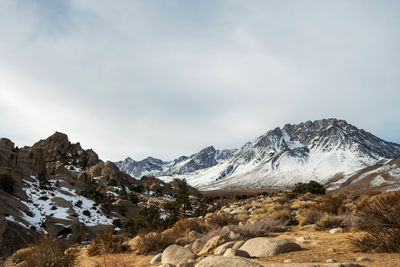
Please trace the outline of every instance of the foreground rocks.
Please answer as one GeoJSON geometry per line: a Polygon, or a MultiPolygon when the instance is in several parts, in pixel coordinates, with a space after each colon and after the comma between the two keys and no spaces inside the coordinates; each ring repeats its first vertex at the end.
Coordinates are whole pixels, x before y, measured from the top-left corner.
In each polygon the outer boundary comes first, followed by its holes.
{"type": "Polygon", "coordinates": [[[192,259],[196,259],[197,256],[188,248],[187,248],[177,245],[173,244],[175,245],[171,245],[164,250],[162,254],[161,262],[164,264],[168,264],[167,263],[176,265],[185,263],[192,259]]]}
{"type": "Polygon", "coordinates": [[[249,240],[245,242],[245,244],[239,249],[248,253],[252,257],[264,257],[276,255],[282,253],[290,252],[294,251],[298,251],[302,249],[300,245],[291,241],[284,239],[277,239],[261,237],[257,237],[249,240]]]}

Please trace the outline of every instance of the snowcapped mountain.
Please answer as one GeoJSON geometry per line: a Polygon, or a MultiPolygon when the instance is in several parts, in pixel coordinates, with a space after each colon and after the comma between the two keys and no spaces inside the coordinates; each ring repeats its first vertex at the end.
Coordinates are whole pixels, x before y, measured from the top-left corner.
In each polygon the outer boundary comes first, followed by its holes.
{"type": "Polygon", "coordinates": [[[336,175],[345,175],[375,164],[380,160],[400,157],[400,145],[385,141],[363,130],[359,129],[343,120],[331,119],[324,119],[311,122],[311,121],[294,125],[288,124],[283,127],[272,130],[252,141],[247,143],[241,148],[211,167],[199,169],[194,171],[190,169],[180,169],[184,172],[176,173],[161,172],[156,175],[161,179],[168,180],[175,178],[185,178],[192,185],[201,189],[206,190],[225,188],[234,188],[272,186],[282,186],[293,185],[298,182],[306,182],[314,180],[324,183],[336,175]]]}
{"type": "Polygon", "coordinates": [[[216,165],[234,153],[237,149],[216,150],[213,146],[209,146],[194,154],[188,157],[187,156],[183,156],[171,161],[164,161],[150,157],[147,158],[140,161],[135,161],[129,157],[122,161],[115,162],[119,169],[126,172],[133,177],[138,178],[147,175],[163,176],[168,175],[174,175],[193,172],[202,169],[208,168],[216,165]]]}

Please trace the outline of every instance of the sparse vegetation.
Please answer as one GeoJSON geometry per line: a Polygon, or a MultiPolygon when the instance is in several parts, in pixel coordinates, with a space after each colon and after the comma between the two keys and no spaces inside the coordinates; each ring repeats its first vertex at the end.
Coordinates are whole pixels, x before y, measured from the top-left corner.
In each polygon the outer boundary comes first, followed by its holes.
{"type": "Polygon", "coordinates": [[[357,250],[364,251],[387,252],[400,252],[400,192],[395,192],[391,193],[384,193],[380,195],[371,197],[370,199],[364,201],[360,206],[357,212],[359,219],[357,223],[358,228],[366,232],[364,236],[357,238],[352,238],[351,241],[354,246],[357,250]]]}
{"type": "Polygon", "coordinates": [[[120,235],[113,235],[113,227],[110,227],[104,231],[98,233],[94,239],[92,240],[90,245],[88,248],[88,255],[93,256],[106,254],[121,253],[125,252],[129,250],[129,246],[124,243],[126,240],[124,236],[120,235]]]}
{"type": "Polygon", "coordinates": [[[55,266],[66,267],[75,266],[76,261],[77,257],[77,252],[73,249],[68,249],[69,247],[67,244],[53,237],[47,236],[43,236],[38,242],[35,246],[17,251],[10,259],[14,263],[19,263],[21,267],[57,267],[55,266]]]}

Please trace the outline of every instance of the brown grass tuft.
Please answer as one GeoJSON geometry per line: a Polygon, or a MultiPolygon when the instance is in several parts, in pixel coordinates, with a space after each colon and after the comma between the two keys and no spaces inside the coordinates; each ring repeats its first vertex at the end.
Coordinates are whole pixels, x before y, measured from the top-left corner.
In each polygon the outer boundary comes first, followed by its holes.
{"type": "Polygon", "coordinates": [[[91,256],[101,255],[106,254],[121,253],[125,252],[129,250],[129,246],[125,244],[126,238],[121,235],[113,235],[113,228],[111,227],[106,230],[98,233],[97,233],[96,237],[92,240],[90,245],[88,248],[88,255],[91,256]]]}

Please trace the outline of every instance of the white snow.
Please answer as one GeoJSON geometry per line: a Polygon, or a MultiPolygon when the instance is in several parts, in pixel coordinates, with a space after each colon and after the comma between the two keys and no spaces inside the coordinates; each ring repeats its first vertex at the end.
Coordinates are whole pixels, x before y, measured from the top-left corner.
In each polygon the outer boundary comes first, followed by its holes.
{"type": "Polygon", "coordinates": [[[379,175],[375,177],[370,181],[370,186],[377,187],[381,185],[387,181],[381,176],[379,175]]]}

